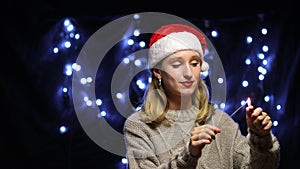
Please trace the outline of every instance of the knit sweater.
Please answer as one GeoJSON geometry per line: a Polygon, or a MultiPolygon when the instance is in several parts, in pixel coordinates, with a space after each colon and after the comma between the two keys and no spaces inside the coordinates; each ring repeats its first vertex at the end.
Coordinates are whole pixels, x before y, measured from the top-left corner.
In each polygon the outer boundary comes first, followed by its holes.
{"type": "Polygon", "coordinates": [[[238,123],[233,120],[228,114],[218,109],[212,109],[205,123],[213,125],[221,129],[221,133],[217,134],[215,139],[212,143],[207,145],[203,148],[201,157],[195,157],[190,155],[188,148],[190,137],[190,133],[196,125],[195,121],[198,111],[196,107],[191,107],[190,109],[182,110],[168,110],[166,118],[173,121],[172,125],[167,125],[161,124],[154,127],[142,121],[140,115],[142,111],[134,113],[128,117],[124,125],[124,137],[127,149],[128,169],[153,169],[157,168],[164,169],[209,169],[229,169],[233,168],[252,169],[274,169],[279,167],[279,163],[280,155],[279,151],[280,147],[279,142],[272,132],[266,136],[260,137],[249,130],[247,136],[242,135],[238,123]]]}

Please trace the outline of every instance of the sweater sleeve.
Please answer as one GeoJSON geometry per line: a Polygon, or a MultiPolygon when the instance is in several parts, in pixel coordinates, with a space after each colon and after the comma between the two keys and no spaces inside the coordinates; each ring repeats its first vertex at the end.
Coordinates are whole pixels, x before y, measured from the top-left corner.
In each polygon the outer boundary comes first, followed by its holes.
{"type": "Polygon", "coordinates": [[[152,129],[144,123],[140,121],[138,121],[127,119],[124,126],[124,134],[127,151],[128,166],[126,167],[129,169],[169,169],[173,169],[188,168],[193,167],[195,168],[197,164],[198,158],[191,156],[185,145],[180,149],[162,161],[160,161],[155,153],[155,149],[154,145],[151,141],[150,134],[152,129]]]}
{"type": "Polygon", "coordinates": [[[279,168],[280,154],[279,149],[280,151],[279,143],[275,136],[270,132],[270,134],[266,136],[262,137],[259,136],[249,130],[247,131],[249,131],[246,137],[246,140],[245,137],[239,132],[237,132],[237,136],[235,140],[234,162],[234,166],[239,166],[239,168],[250,169],[275,169],[279,168]]]}
{"type": "Polygon", "coordinates": [[[223,124],[222,129],[224,130],[223,134],[228,135],[224,138],[224,142],[232,139],[233,161],[233,168],[252,169],[275,169],[279,168],[280,154],[280,146],[278,140],[271,131],[269,135],[262,137],[257,135],[248,129],[248,134],[245,136],[242,134],[238,123],[234,121],[229,116],[225,114],[222,121],[226,121],[220,124],[223,124]],[[229,134],[232,137],[228,137],[229,134]]]}
{"type": "Polygon", "coordinates": [[[250,164],[252,168],[267,169],[275,169],[279,168],[280,154],[280,147],[279,142],[272,132],[268,135],[262,137],[257,135],[251,131],[249,129],[248,132],[248,136],[247,134],[248,143],[250,146],[250,164]]]}

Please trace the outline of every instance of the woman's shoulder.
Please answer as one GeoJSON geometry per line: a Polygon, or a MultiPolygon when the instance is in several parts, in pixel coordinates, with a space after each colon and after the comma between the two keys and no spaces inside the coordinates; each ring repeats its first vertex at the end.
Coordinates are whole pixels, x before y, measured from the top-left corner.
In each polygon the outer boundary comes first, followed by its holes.
{"type": "Polygon", "coordinates": [[[128,116],[126,120],[125,121],[123,128],[124,129],[124,133],[134,133],[138,135],[149,136],[153,131],[153,127],[148,123],[144,120],[143,120],[142,116],[144,112],[141,110],[139,111],[137,111],[128,116]]]}
{"type": "Polygon", "coordinates": [[[132,113],[127,117],[126,122],[127,120],[140,121],[141,119],[141,114],[144,112],[141,110],[137,110],[139,111],[136,111],[132,113]]]}
{"type": "Polygon", "coordinates": [[[138,125],[142,125],[146,123],[143,121],[141,115],[142,117],[143,111],[141,110],[138,111],[134,112],[128,116],[126,120],[125,121],[125,126],[127,126],[133,124],[138,125]]]}

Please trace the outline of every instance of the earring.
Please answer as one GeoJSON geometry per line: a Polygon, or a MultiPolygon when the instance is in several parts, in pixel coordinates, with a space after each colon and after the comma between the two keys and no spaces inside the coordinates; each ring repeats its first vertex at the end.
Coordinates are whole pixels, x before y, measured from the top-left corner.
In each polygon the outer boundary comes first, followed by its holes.
{"type": "Polygon", "coordinates": [[[161,79],[157,79],[159,80],[159,87],[161,87],[161,79]]]}

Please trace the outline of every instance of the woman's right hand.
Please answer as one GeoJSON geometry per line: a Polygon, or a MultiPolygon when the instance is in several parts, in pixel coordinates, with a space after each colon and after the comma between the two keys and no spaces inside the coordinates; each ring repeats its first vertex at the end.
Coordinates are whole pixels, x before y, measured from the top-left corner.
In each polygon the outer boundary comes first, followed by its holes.
{"type": "Polygon", "coordinates": [[[201,153],[203,148],[206,144],[210,144],[215,138],[216,134],[220,133],[221,131],[220,129],[214,126],[207,124],[199,126],[198,126],[194,128],[194,129],[191,133],[189,148],[189,151],[192,156],[199,157],[201,156],[201,153]]]}

